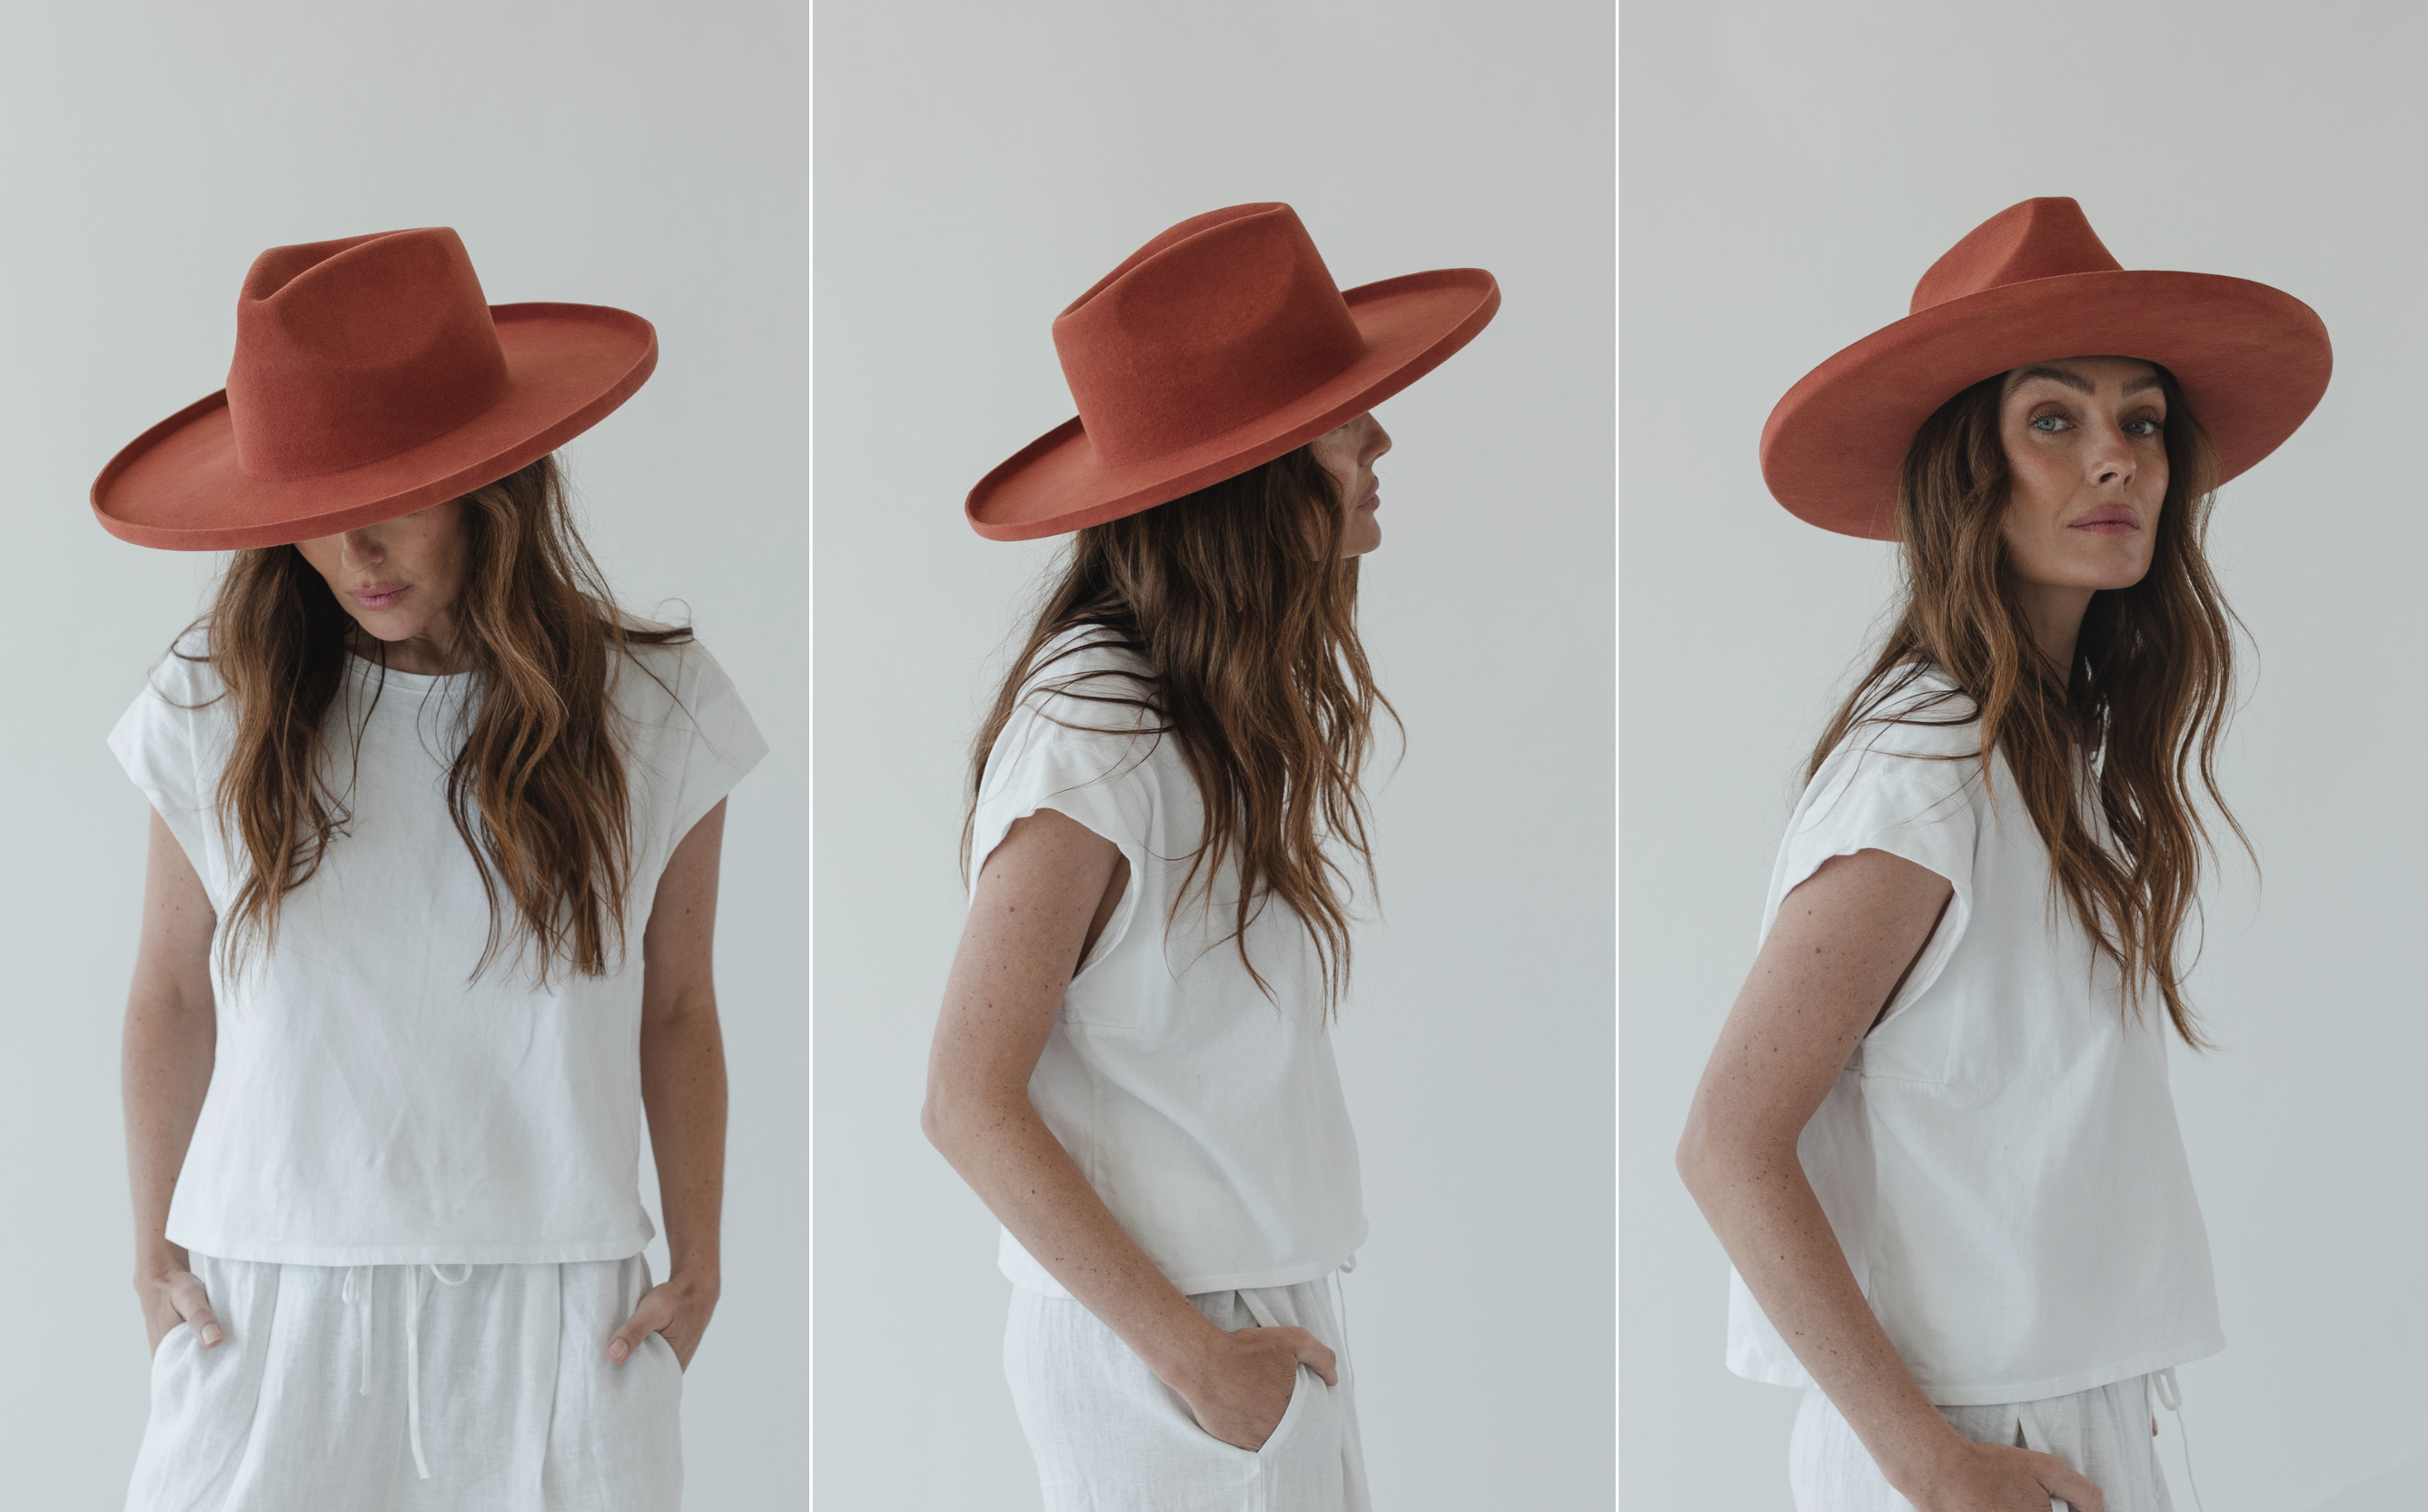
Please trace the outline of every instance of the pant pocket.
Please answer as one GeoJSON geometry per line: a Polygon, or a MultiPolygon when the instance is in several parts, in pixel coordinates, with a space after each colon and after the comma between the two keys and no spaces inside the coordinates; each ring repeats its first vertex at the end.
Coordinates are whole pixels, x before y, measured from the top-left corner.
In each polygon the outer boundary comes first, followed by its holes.
{"type": "Polygon", "coordinates": [[[163,1367],[181,1353],[179,1346],[190,1346],[194,1341],[190,1326],[181,1320],[165,1333],[153,1351],[151,1358],[152,1370],[156,1379],[163,1367]]]}
{"type": "Polygon", "coordinates": [[[1297,1368],[1293,1388],[1283,1416],[1255,1453],[1262,1457],[1273,1457],[1280,1454],[1304,1427],[1308,1417],[1320,1410],[1320,1401],[1329,1390],[1308,1365],[1302,1363],[1297,1368]]]}

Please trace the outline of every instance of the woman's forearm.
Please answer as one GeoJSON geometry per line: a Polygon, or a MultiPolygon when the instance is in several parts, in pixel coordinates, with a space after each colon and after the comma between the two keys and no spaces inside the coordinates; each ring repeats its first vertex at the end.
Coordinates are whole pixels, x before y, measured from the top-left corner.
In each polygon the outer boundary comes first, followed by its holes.
{"type": "Polygon", "coordinates": [[[930,1140],[1029,1254],[1169,1385],[1183,1389],[1209,1351],[1223,1341],[1224,1333],[1189,1304],[1121,1226],[1025,1096],[994,1096],[930,1107],[926,1122],[930,1140]]]}
{"type": "Polygon", "coordinates": [[[642,1093],[658,1178],[672,1275],[714,1287],[721,1283],[721,1209],[728,1092],[720,1027],[714,1002],[705,1002],[644,1018],[640,1046],[642,1093]]]}
{"type": "Polygon", "coordinates": [[[1909,1494],[1927,1484],[1940,1456],[1955,1446],[1956,1435],[1928,1400],[1863,1297],[1793,1146],[1692,1141],[1680,1156],[1681,1171],[1693,1195],[1765,1315],[1859,1436],[1891,1483],[1909,1494]]]}
{"type": "Polygon", "coordinates": [[[215,1055],[215,1016],[211,1002],[192,1003],[173,989],[149,989],[139,984],[128,1002],[122,1049],[122,1089],[136,1234],[138,1276],[155,1273],[165,1263],[183,1269],[188,1262],[184,1250],[166,1240],[165,1226],[172,1195],[210,1081],[215,1055]]]}

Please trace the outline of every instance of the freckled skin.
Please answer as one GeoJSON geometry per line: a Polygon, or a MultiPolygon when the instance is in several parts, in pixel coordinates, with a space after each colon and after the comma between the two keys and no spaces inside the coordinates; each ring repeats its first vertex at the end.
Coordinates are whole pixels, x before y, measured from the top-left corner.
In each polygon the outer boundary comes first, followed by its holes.
{"type": "MultiPolygon", "coordinates": [[[[1921,1512],[2030,1511],[2059,1496],[2084,1512],[2105,1505],[2099,1488],[2064,1460],[2014,1445],[1967,1442],[1955,1434],[1919,1388],[1859,1288],[1797,1156],[1799,1135],[1929,939],[1953,888],[1929,870],[1876,849],[1830,858],[1784,900],[1710,1059],[1677,1154],[1681,1175],[1761,1306],[1859,1436],[1887,1480],[1921,1512]]],[[[2055,668],[2070,667],[2081,620],[2095,592],[2130,587],[2148,572],[2170,473],[2163,441],[2167,399],[2150,363],[2094,355],[2036,365],[2009,374],[2001,397],[1998,430],[2012,485],[2002,527],[2010,575],[2037,644],[2055,668]]]]}

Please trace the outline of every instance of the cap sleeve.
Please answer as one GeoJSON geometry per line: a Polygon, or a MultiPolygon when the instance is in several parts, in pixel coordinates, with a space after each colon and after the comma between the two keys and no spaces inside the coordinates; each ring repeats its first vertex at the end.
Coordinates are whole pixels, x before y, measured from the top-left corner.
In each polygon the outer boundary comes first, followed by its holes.
{"type": "Polygon", "coordinates": [[[1113,843],[1129,863],[1132,879],[1087,964],[1103,959],[1125,934],[1143,887],[1158,794],[1149,760],[1161,741],[1157,716],[1116,700],[1145,695],[1146,682],[1139,673],[1094,655],[1068,674],[1059,669],[1030,687],[1000,732],[989,756],[973,818],[970,858],[973,883],[1014,823],[1042,810],[1053,809],[1113,843]]]}
{"type": "Polygon", "coordinates": [[[1983,786],[1975,723],[1943,723],[1963,717],[1964,709],[1942,707],[1912,716],[1930,723],[1899,722],[1895,716],[1858,728],[1827,758],[1800,799],[1782,843],[1763,926],[1765,937],[1786,897],[1830,858],[1874,849],[1900,857],[1945,878],[1954,892],[1948,908],[1888,1011],[1892,1016],[1933,984],[1966,932],[1973,909],[1975,853],[1980,835],[1983,786]]]}
{"type": "Polygon", "coordinates": [[[107,745],[132,781],[141,789],[181,847],[216,905],[222,900],[225,880],[211,838],[217,775],[224,758],[219,748],[221,686],[198,637],[186,639],[149,674],[144,687],[108,735],[107,745]]]}
{"type": "Polygon", "coordinates": [[[650,828],[661,856],[669,855],[690,832],[765,756],[769,748],[727,673],[704,646],[694,641],[670,649],[680,654],[671,681],[675,697],[656,724],[662,750],[653,763],[664,784],[654,805],[659,821],[650,828]]]}

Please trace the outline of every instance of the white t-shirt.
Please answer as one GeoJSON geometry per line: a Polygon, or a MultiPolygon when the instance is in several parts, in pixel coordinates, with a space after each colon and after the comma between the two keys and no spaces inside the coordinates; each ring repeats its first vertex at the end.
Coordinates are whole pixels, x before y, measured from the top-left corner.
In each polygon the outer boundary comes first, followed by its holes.
{"type": "MultiPolygon", "coordinates": [[[[653,1232],[638,1194],[642,939],[658,881],[674,847],[767,749],[721,667],[697,644],[637,648],[615,685],[625,725],[634,863],[626,909],[629,948],[602,979],[556,970],[547,990],[534,988],[527,958],[502,954],[478,981],[468,980],[490,934],[490,911],[471,854],[448,814],[444,774],[461,739],[457,719],[479,679],[388,672],[355,658],[330,712],[331,757],[352,817],[311,879],[286,896],[274,950],[254,941],[232,977],[215,947],[216,1063],[167,1219],[167,1237],[194,1251],[228,1259],[294,1264],[563,1262],[616,1260],[640,1252],[653,1232]]],[[[222,836],[213,804],[231,741],[231,712],[209,663],[171,655],[111,734],[109,745],[184,848],[224,926],[248,859],[222,836]]],[[[199,634],[177,649],[199,655],[199,634]]]]}
{"type": "MultiPolygon", "coordinates": [[[[1932,668],[1889,711],[1960,724],[1865,723],[1824,761],[1797,805],[1778,857],[1763,924],[1765,936],[1786,895],[1831,857],[1876,848],[1945,876],[1954,897],[1883,1020],[1863,1040],[1799,1139],[1800,1159],[1864,1295],[1930,1402],[1947,1406],[2005,1404],[2064,1395],[2206,1357],[2223,1348],[2208,1248],[2169,1092],[2164,1006],[2148,1000],[2128,1018],[2116,968],[2095,951],[2068,903],[2053,893],[2049,857],[2001,756],[1984,787],[1972,704],[1932,668]]],[[[1733,1272],[1728,1364],[1739,1374],[1789,1386],[1813,1383],[1733,1272]]]]}
{"type": "MultiPolygon", "coordinates": [[[[1247,932],[1248,951],[1274,996],[1260,993],[1227,935],[1238,888],[1218,882],[1210,916],[1198,889],[1171,916],[1204,823],[1199,795],[1175,739],[1156,736],[1154,716],[1091,698],[1141,696],[1143,665],[1132,653],[1092,643],[1038,672],[990,754],[975,815],[973,875],[1018,819],[1052,808],[1116,844],[1129,863],[1129,881],[1115,912],[1073,982],[1028,1087],[1032,1103],[1121,1225],[1183,1293],[1287,1285],[1324,1276],[1347,1260],[1367,1235],[1355,1147],[1326,1029],[1320,967],[1310,935],[1293,911],[1271,902],[1247,932]]],[[[1005,1230],[998,1263],[1015,1285],[1052,1296],[1069,1293],[1005,1230]]],[[[1057,639],[1039,658],[1104,635],[1084,629],[1057,639]]]]}

